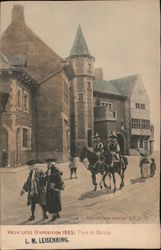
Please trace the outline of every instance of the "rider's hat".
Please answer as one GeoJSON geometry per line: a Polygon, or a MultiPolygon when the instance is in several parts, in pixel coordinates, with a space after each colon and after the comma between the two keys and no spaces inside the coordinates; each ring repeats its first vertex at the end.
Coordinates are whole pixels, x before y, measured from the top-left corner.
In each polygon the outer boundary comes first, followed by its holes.
{"type": "Polygon", "coordinates": [[[110,137],[110,138],[114,138],[117,139],[117,136],[115,132],[113,131],[112,130],[110,137]]]}
{"type": "Polygon", "coordinates": [[[98,131],[97,133],[96,131],[95,138],[100,138],[99,133],[98,135],[98,131]]]}

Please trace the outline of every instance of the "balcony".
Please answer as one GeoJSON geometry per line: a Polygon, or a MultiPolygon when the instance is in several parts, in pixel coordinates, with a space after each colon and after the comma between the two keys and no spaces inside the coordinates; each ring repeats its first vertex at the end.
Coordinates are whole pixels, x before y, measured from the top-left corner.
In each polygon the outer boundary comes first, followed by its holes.
{"type": "Polygon", "coordinates": [[[108,108],[109,107],[103,106],[97,106],[99,107],[94,107],[94,120],[95,122],[106,121],[117,121],[116,111],[111,111],[113,110],[109,111],[108,108]]]}
{"type": "Polygon", "coordinates": [[[131,131],[131,135],[147,136],[151,136],[152,134],[151,130],[149,129],[134,128],[132,128],[131,131]]]}

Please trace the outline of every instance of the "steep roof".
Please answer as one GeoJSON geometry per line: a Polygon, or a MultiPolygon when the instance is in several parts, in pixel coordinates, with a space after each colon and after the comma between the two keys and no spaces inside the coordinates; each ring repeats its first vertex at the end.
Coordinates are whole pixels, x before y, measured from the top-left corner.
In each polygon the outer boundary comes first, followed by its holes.
{"type": "Polygon", "coordinates": [[[94,91],[102,92],[105,93],[109,94],[118,95],[120,96],[121,94],[120,92],[115,85],[115,84],[107,82],[109,81],[101,80],[94,80],[94,91]]]}
{"type": "Polygon", "coordinates": [[[15,62],[15,56],[19,56],[19,60],[17,57],[17,62],[18,64],[27,60],[27,66],[24,70],[29,74],[38,82],[42,81],[51,75],[56,71],[60,69],[64,60],[53,51],[32,31],[28,27],[25,22],[24,17],[23,10],[23,6],[19,5],[14,5],[12,12],[12,21],[5,32],[1,35],[0,47],[1,51],[9,58],[14,58],[15,62]]]}
{"type": "Polygon", "coordinates": [[[127,97],[131,95],[136,82],[140,77],[137,73],[137,75],[132,75],[127,77],[119,78],[121,79],[116,79],[108,81],[100,80],[95,80],[94,83],[94,91],[102,92],[104,93],[127,97]]]}
{"type": "Polygon", "coordinates": [[[70,52],[70,56],[91,56],[89,51],[88,48],[87,44],[83,35],[83,33],[80,25],[79,24],[76,35],[72,48],[70,52]]]}

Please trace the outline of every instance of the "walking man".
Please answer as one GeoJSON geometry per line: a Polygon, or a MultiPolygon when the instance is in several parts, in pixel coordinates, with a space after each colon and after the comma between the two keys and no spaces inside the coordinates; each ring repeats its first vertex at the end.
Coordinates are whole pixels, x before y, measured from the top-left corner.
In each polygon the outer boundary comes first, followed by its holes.
{"type": "Polygon", "coordinates": [[[36,204],[40,204],[40,205],[42,209],[43,219],[47,219],[48,218],[46,214],[46,198],[45,187],[46,183],[44,173],[42,170],[35,168],[37,167],[32,166],[30,170],[29,175],[26,182],[24,184],[22,189],[20,193],[21,197],[25,192],[28,192],[28,196],[27,203],[28,206],[31,205],[31,215],[29,219],[29,221],[31,221],[35,219],[35,212],[36,204]]]}

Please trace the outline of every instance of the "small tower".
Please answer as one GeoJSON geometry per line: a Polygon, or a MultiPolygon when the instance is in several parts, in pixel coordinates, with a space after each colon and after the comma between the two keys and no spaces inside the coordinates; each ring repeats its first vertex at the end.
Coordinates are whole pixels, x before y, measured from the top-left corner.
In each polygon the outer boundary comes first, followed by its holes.
{"type": "Polygon", "coordinates": [[[94,69],[93,64],[95,59],[91,55],[89,51],[80,26],[79,24],[77,31],[75,39],[68,59],[74,68],[75,76],[71,83],[71,153],[75,153],[79,154],[83,147],[84,146],[92,147],[93,128],[94,126],[93,113],[93,91],[94,69]]]}

